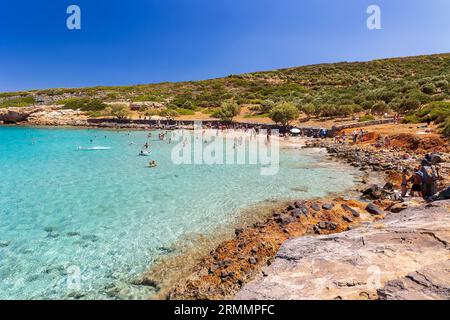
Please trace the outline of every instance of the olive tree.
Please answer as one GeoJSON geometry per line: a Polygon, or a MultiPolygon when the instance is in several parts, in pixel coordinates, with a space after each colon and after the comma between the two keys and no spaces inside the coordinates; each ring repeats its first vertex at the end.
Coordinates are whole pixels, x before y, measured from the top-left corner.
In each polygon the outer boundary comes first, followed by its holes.
{"type": "Polygon", "coordinates": [[[106,113],[111,115],[119,119],[123,119],[127,117],[131,112],[131,109],[129,105],[127,104],[112,104],[105,109],[106,113]]]}
{"type": "Polygon", "coordinates": [[[234,117],[236,117],[240,112],[240,107],[235,100],[229,100],[221,103],[221,107],[213,114],[213,116],[225,122],[232,122],[234,117]]]}
{"type": "Polygon", "coordinates": [[[163,110],[158,114],[162,117],[166,118],[168,120],[173,120],[180,115],[178,113],[176,110],[168,108],[167,108],[163,110]]]}
{"type": "Polygon", "coordinates": [[[274,107],[270,114],[270,118],[276,123],[285,126],[289,125],[290,122],[298,118],[299,112],[298,108],[291,102],[283,102],[274,107]]]}

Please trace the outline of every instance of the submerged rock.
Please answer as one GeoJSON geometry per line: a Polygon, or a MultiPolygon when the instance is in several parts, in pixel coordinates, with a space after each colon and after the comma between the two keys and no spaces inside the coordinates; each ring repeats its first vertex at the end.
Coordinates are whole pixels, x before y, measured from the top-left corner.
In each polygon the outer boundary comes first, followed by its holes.
{"type": "Polygon", "coordinates": [[[148,277],[142,277],[131,282],[133,285],[146,286],[153,288],[155,291],[159,291],[160,289],[160,285],[155,280],[148,277]]]}
{"type": "Polygon", "coordinates": [[[48,232],[47,237],[50,238],[55,238],[59,237],[59,233],[54,231],[50,232],[48,232]]]}
{"type": "Polygon", "coordinates": [[[82,240],[90,241],[95,242],[99,240],[99,237],[95,235],[84,235],[83,237],[82,235],[82,240]]]}
{"type": "Polygon", "coordinates": [[[1,240],[0,243],[0,247],[8,247],[10,245],[11,241],[1,240]]]}

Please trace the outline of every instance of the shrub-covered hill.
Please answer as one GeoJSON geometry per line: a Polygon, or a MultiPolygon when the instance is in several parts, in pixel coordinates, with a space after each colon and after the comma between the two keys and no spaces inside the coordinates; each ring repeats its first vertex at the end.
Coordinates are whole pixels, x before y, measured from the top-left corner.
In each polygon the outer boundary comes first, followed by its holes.
{"type": "Polygon", "coordinates": [[[266,113],[278,102],[291,101],[302,111],[310,115],[333,116],[346,115],[365,110],[375,114],[389,111],[409,113],[430,102],[450,99],[450,54],[432,55],[378,60],[363,62],[323,64],[252,73],[194,82],[163,83],[143,85],[79,88],[63,88],[11,93],[0,93],[0,107],[21,106],[32,103],[73,103],[78,98],[90,98],[105,101],[129,100],[137,102],[152,101],[169,107],[195,110],[199,108],[217,108],[223,100],[234,99],[240,104],[252,104],[255,112],[266,113]]]}

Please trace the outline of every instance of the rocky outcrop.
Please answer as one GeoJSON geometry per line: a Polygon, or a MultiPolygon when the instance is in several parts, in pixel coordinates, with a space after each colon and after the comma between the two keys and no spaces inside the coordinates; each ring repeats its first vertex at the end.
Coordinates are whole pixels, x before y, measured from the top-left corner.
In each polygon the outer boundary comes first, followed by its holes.
{"type": "Polygon", "coordinates": [[[388,281],[382,288],[377,290],[378,298],[381,300],[415,300],[438,299],[443,299],[450,300],[450,260],[448,260],[434,264],[413,272],[399,279],[388,281]]]}
{"type": "MultiPolygon", "coordinates": [[[[275,209],[267,220],[244,228],[236,228],[235,237],[222,243],[196,264],[189,274],[173,284],[164,284],[165,279],[171,279],[167,275],[167,271],[171,271],[164,267],[164,272],[161,277],[158,267],[152,269],[144,276],[162,284],[161,288],[170,287],[168,292],[161,292],[161,296],[170,299],[230,299],[240,290],[242,286],[260,273],[262,268],[268,264],[275,255],[284,241],[292,237],[302,236],[306,234],[330,234],[355,228],[362,222],[371,221],[375,218],[363,210],[365,204],[353,200],[333,199],[333,201],[297,201],[284,208],[275,209]]],[[[179,272],[178,268],[172,271],[179,272]]]]}
{"type": "Polygon", "coordinates": [[[88,118],[83,112],[75,110],[55,108],[51,107],[39,110],[31,114],[28,119],[28,124],[39,125],[62,126],[87,126],[88,124],[87,120],[88,118]]]}
{"type": "Polygon", "coordinates": [[[9,108],[5,109],[0,109],[0,122],[2,122],[6,124],[10,124],[15,123],[27,121],[28,118],[33,111],[35,109],[29,108],[9,108]]]}
{"type": "Polygon", "coordinates": [[[0,123],[9,124],[18,124],[38,125],[61,126],[88,126],[87,117],[83,112],[69,109],[61,109],[61,106],[55,105],[40,105],[42,106],[18,107],[13,107],[4,109],[0,109],[0,123]]]}
{"type": "Polygon", "coordinates": [[[237,299],[409,299],[450,299],[450,265],[449,260],[450,238],[450,200],[405,209],[397,213],[390,213],[385,219],[365,224],[358,228],[338,234],[300,237],[286,241],[279,250],[271,265],[265,268],[260,276],[243,287],[235,297],[237,299]]]}

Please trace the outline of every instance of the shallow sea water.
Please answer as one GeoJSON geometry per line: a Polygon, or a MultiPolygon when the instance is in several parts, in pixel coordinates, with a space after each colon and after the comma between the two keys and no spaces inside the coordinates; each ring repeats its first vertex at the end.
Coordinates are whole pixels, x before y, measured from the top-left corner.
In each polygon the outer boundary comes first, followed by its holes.
{"type": "MultiPolygon", "coordinates": [[[[190,234],[209,234],[219,226],[231,225],[245,209],[265,201],[320,197],[332,192],[339,192],[352,187],[355,173],[332,165],[318,166],[318,157],[301,150],[285,149],[280,150],[280,168],[278,174],[271,176],[262,176],[258,165],[175,165],[171,160],[171,151],[174,145],[157,139],[157,131],[148,139],[147,132],[80,129],[0,127],[0,299],[58,299],[73,298],[106,299],[117,298],[108,293],[113,287],[129,285],[129,280],[143,272],[158,258],[167,254],[171,245],[190,234]],[[145,141],[150,141],[152,153],[150,157],[137,156],[145,141]],[[78,151],[77,146],[90,147],[110,147],[110,150],[78,151]],[[150,158],[158,161],[158,167],[151,169],[146,167],[150,158]]],[[[150,292],[145,288],[130,288],[129,295],[119,298],[146,298],[150,292]]]]}

